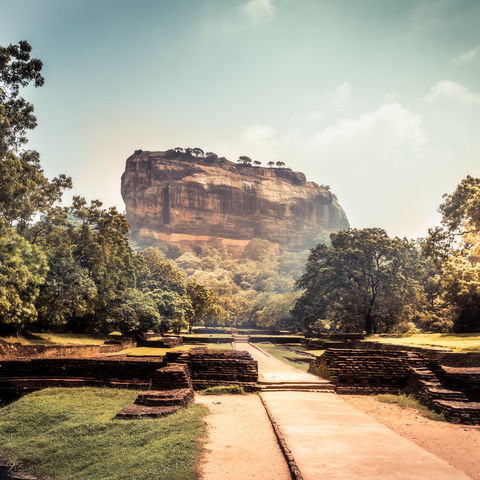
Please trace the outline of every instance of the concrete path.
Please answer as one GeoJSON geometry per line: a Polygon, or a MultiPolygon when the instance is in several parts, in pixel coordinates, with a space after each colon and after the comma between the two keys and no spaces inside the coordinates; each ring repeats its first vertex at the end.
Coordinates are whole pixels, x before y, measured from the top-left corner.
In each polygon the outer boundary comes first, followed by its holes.
{"type": "MultiPolygon", "coordinates": [[[[260,393],[270,413],[280,428],[299,468],[305,480],[329,479],[342,480],[404,480],[408,479],[425,480],[466,480],[470,478],[444,461],[397,434],[368,415],[348,405],[339,395],[319,392],[297,392],[284,391],[260,393]]],[[[292,381],[311,381],[312,376],[294,368],[248,344],[238,343],[234,347],[239,350],[246,350],[258,361],[260,375],[264,378],[281,378],[283,374],[292,381]]]]}
{"type": "Polygon", "coordinates": [[[204,453],[200,467],[202,480],[291,480],[287,464],[283,456],[264,408],[260,399],[257,395],[224,395],[216,396],[196,395],[196,402],[208,406],[210,413],[206,418],[208,434],[204,453]]]}

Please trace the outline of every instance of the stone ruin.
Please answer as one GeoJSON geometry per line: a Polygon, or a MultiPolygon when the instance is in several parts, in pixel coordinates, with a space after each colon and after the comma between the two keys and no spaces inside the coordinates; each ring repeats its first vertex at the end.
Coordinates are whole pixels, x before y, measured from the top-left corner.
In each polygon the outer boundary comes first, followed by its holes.
{"type": "Polygon", "coordinates": [[[325,353],[312,361],[309,372],[331,380],[338,394],[368,394],[409,392],[413,394],[421,401],[436,412],[444,414],[447,419],[458,423],[469,424],[480,424],[480,403],[476,403],[480,398],[480,368],[464,368],[442,367],[435,360],[427,359],[420,353],[408,351],[385,351],[362,349],[328,349],[325,353]]]}
{"type": "MultiPolygon", "coordinates": [[[[0,404],[9,402],[27,393],[51,387],[81,387],[85,386],[123,388],[147,390],[156,382],[158,388],[159,369],[177,363],[188,366],[188,370],[191,374],[191,381],[194,389],[201,389],[217,385],[236,384],[248,391],[257,390],[258,365],[247,352],[195,349],[189,352],[170,352],[162,358],[111,357],[77,358],[30,358],[0,359],[0,404]]],[[[175,377],[170,374],[165,378],[171,378],[173,383],[175,377]]],[[[168,386],[169,391],[175,386],[168,386]]]]}
{"type": "Polygon", "coordinates": [[[155,371],[151,381],[151,386],[150,390],[139,394],[134,403],[122,409],[115,417],[125,419],[140,418],[156,418],[168,415],[173,413],[179,409],[188,405],[194,399],[194,393],[189,369],[187,365],[183,364],[170,364],[155,371]]]}
{"type": "Polygon", "coordinates": [[[190,370],[193,387],[197,390],[219,385],[231,384],[240,386],[246,391],[254,391],[258,390],[258,364],[247,351],[207,350],[209,349],[200,349],[193,349],[187,352],[167,352],[164,358],[166,363],[176,363],[187,364],[190,370]]]}

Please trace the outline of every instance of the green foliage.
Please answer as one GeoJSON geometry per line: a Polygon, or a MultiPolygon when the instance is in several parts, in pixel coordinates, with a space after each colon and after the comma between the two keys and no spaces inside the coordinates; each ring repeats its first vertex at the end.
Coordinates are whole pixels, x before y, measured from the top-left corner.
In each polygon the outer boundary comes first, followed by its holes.
{"type": "Polygon", "coordinates": [[[471,332],[480,331],[480,179],[467,176],[457,187],[452,194],[444,196],[444,200],[439,209],[442,216],[441,226],[434,229],[429,230],[429,234],[423,245],[423,250],[432,260],[436,268],[432,306],[435,317],[441,319],[446,330],[451,327],[458,332],[471,332]]]}
{"type": "Polygon", "coordinates": [[[301,325],[295,323],[296,319],[292,315],[291,311],[300,295],[300,292],[288,292],[290,293],[277,294],[273,294],[266,299],[263,309],[257,312],[258,325],[262,327],[269,328],[275,331],[287,328],[290,329],[301,329],[301,325]]]}
{"type": "Polygon", "coordinates": [[[39,87],[45,82],[41,74],[42,64],[40,60],[30,57],[31,47],[27,42],[23,41],[16,45],[0,46],[0,218],[12,224],[16,222],[19,228],[39,211],[45,211],[61,198],[62,191],[71,186],[71,180],[63,175],[49,181],[41,169],[38,152],[20,148],[26,143],[26,132],[36,127],[36,119],[33,113],[33,106],[20,96],[20,89],[30,84],[39,87]]]}
{"type": "Polygon", "coordinates": [[[206,325],[248,325],[269,324],[274,329],[276,324],[295,330],[296,326],[288,311],[282,311],[278,305],[283,298],[283,305],[289,309],[288,302],[297,277],[303,273],[307,252],[279,252],[275,245],[263,239],[254,239],[247,244],[239,258],[233,257],[220,240],[215,239],[208,242],[207,246],[200,253],[186,252],[176,259],[176,263],[189,280],[206,286],[214,292],[222,314],[205,318],[203,322],[206,325]],[[261,321],[259,314],[264,309],[261,321]],[[276,297],[282,294],[286,297],[276,297]]]}
{"type": "Polygon", "coordinates": [[[304,371],[308,371],[310,363],[313,357],[310,355],[301,353],[303,347],[296,344],[292,347],[286,345],[282,345],[269,343],[260,343],[259,346],[264,350],[274,357],[285,362],[294,367],[304,371]]]}
{"type": "Polygon", "coordinates": [[[194,404],[165,418],[145,420],[115,420],[114,416],[121,408],[133,402],[139,392],[128,390],[92,388],[81,388],[71,389],[58,388],[43,390],[23,397],[16,402],[0,410],[0,425],[1,451],[14,461],[19,459],[31,470],[46,477],[58,480],[77,480],[94,479],[103,480],[152,479],[185,480],[198,478],[198,462],[201,452],[201,441],[206,430],[201,418],[206,414],[206,407],[194,404]]]}
{"type": "Polygon", "coordinates": [[[38,318],[37,327],[43,329],[57,329],[66,325],[71,318],[80,318],[95,312],[94,307],[97,294],[97,288],[87,269],[81,267],[71,258],[52,256],[49,261],[49,271],[45,281],[40,290],[40,294],[36,302],[36,308],[38,312],[38,318]]]}
{"type": "Polygon", "coordinates": [[[108,313],[99,325],[99,329],[105,333],[117,331],[123,334],[135,334],[151,330],[155,332],[160,331],[161,325],[161,317],[152,298],[147,294],[133,288],[126,288],[109,306],[108,313]]]}
{"type": "Polygon", "coordinates": [[[446,421],[446,420],[443,414],[439,414],[431,410],[426,406],[421,403],[414,397],[410,395],[401,394],[397,395],[391,394],[381,394],[374,396],[377,400],[383,403],[395,404],[403,408],[410,408],[414,409],[423,416],[432,420],[441,421],[446,421]]]}
{"type": "Polygon", "coordinates": [[[0,330],[18,332],[35,321],[37,316],[35,302],[39,294],[39,287],[44,282],[48,269],[45,255],[41,248],[31,244],[24,239],[10,227],[0,220],[0,330]]]}
{"type": "Polygon", "coordinates": [[[306,272],[297,283],[297,287],[306,289],[295,305],[294,312],[296,318],[302,319],[307,328],[319,319],[327,319],[337,330],[355,332],[389,332],[416,315],[423,313],[425,301],[421,281],[426,270],[415,244],[404,239],[390,238],[383,229],[348,229],[331,235],[332,247],[321,244],[312,249],[307,265],[306,272]]]}
{"type": "Polygon", "coordinates": [[[189,282],[187,285],[187,293],[191,302],[191,309],[187,315],[187,319],[189,326],[190,333],[191,333],[192,327],[201,323],[206,317],[218,317],[221,313],[221,309],[217,302],[216,296],[213,291],[201,285],[194,282],[189,282]]]}
{"type": "Polygon", "coordinates": [[[243,394],[245,393],[242,387],[238,385],[220,385],[218,386],[208,387],[200,392],[201,394],[206,395],[214,395],[235,394],[243,394]]]}

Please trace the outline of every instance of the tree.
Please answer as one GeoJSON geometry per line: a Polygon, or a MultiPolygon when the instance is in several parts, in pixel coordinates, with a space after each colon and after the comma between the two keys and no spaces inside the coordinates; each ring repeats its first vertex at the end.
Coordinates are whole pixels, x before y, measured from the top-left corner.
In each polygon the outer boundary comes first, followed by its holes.
{"type": "Polygon", "coordinates": [[[252,159],[247,156],[240,156],[238,160],[237,161],[242,164],[245,165],[251,165],[252,161],[252,159]]]}
{"type": "Polygon", "coordinates": [[[276,164],[277,167],[279,168],[283,168],[285,165],[285,163],[281,161],[277,161],[276,164]]]}
{"type": "Polygon", "coordinates": [[[295,318],[292,314],[291,311],[300,295],[300,292],[290,292],[282,294],[275,294],[270,296],[265,303],[263,309],[257,312],[258,325],[263,327],[272,329],[272,331],[278,331],[282,329],[296,330],[301,328],[301,324],[295,318]]]}
{"type": "Polygon", "coordinates": [[[50,181],[44,174],[39,161],[39,155],[36,151],[21,149],[27,141],[26,132],[36,127],[36,119],[33,113],[33,106],[20,96],[20,89],[32,83],[36,87],[42,86],[44,82],[41,72],[42,64],[40,60],[30,57],[31,47],[27,42],[21,41],[18,45],[0,46],[0,217],[11,224],[16,224],[19,229],[38,212],[44,212],[61,198],[63,190],[71,187],[71,179],[62,175],[50,181]]]}
{"type": "Polygon", "coordinates": [[[421,257],[414,243],[405,239],[389,238],[383,229],[370,228],[361,230],[351,229],[331,234],[331,248],[321,243],[312,249],[307,265],[305,274],[298,280],[297,287],[306,289],[295,305],[294,313],[297,318],[302,318],[307,326],[321,319],[332,320],[338,329],[348,331],[366,331],[367,334],[392,331],[401,322],[406,322],[415,316],[417,310],[422,310],[424,299],[421,283],[424,267],[421,257]]]}
{"type": "Polygon", "coordinates": [[[204,155],[205,155],[203,150],[197,147],[198,148],[193,148],[191,151],[192,154],[197,157],[204,157],[204,155]]]}
{"type": "Polygon", "coordinates": [[[99,329],[104,333],[109,333],[114,331],[118,331],[123,335],[130,335],[142,333],[151,330],[155,332],[159,332],[161,327],[161,318],[151,297],[147,294],[133,288],[126,288],[112,303],[108,311],[108,315],[103,318],[99,329]]]}
{"type": "Polygon", "coordinates": [[[275,162],[271,161],[270,160],[267,164],[271,169],[275,164],[275,162]]]}
{"type": "Polygon", "coordinates": [[[0,220],[0,330],[4,332],[14,332],[18,334],[37,319],[37,311],[35,307],[35,302],[39,294],[39,287],[44,282],[48,269],[46,257],[41,248],[29,243],[4,222],[0,220]]]}
{"type": "Polygon", "coordinates": [[[215,316],[219,315],[220,311],[216,296],[214,294],[211,290],[201,285],[194,282],[189,282],[187,285],[187,293],[191,302],[192,310],[188,313],[187,318],[190,334],[193,326],[199,324],[208,316],[215,316]]]}
{"type": "Polygon", "coordinates": [[[49,260],[49,270],[44,283],[41,287],[39,296],[36,302],[36,308],[38,312],[37,327],[48,330],[55,329],[63,329],[72,318],[80,319],[89,314],[94,314],[95,301],[97,296],[97,289],[87,269],[80,267],[72,258],[52,256],[49,260]]]}
{"type": "Polygon", "coordinates": [[[259,161],[254,161],[253,164],[256,168],[257,167],[261,166],[261,162],[259,161]]]}
{"type": "Polygon", "coordinates": [[[443,315],[443,323],[448,322],[457,332],[471,332],[480,330],[480,179],[468,176],[460,182],[453,194],[444,195],[444,200],[438,209],[442,216],[441,226],[429,230],[428,236],[423,243],[423,250],[432,260],[437,270],[439,277],[438,285],[439,291],[436,301],[436,317],[443,315]]]}

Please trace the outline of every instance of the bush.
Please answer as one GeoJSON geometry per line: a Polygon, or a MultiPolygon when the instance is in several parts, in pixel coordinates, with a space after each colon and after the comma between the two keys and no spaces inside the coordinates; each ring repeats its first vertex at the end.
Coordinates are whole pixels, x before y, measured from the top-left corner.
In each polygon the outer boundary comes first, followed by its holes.
{"type": "Polygon", "coordinates": [[[220,385],[218,386],[210,387],[203,390],[199,393],[206,395],[213,395],[234,394],[243,394],[245,393],[242,387],[238,385],[220,385]]]}

